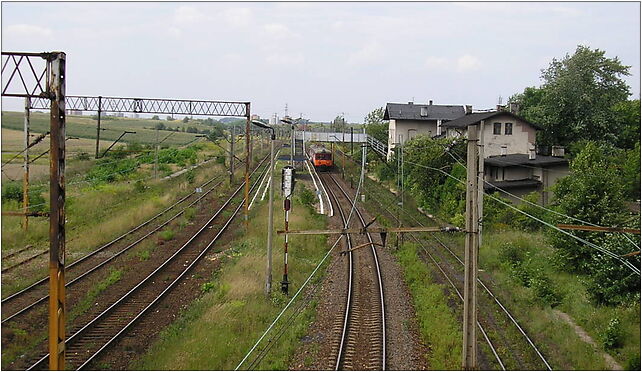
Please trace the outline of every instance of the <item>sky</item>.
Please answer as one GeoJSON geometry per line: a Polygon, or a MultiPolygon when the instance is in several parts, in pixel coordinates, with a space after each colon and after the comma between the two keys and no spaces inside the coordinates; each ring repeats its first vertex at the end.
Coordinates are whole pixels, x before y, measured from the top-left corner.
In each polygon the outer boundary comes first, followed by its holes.
{"type": "MultiPolygon", "coordinates": [[[[541,85],[540,73],[555,58],[561,59],[581,44],[606,51],[607,58],[618,57],[623,64],[631,66],[631,76],[624,78],[631,87],[632,98],[640,98],[640,3],[560,3],[495,3],[483,2],[451,3],[249,3],[172,3],[36,3],[2,2],[2,51],[65,51],[67,60],[67,95],[78,95],[246,101],[252,102],[252,112],[266,118],[275,113],[282,117],[287,102],[290,115],[327,122],[343,114],[349,122],[361,122],[367,113],[390,102],[405,102],[471,105],[476,109],[488,109],[527,87],[541,85]]],[[[21,100],[2,98],[3,110],[20,110],[21,100]]]]}

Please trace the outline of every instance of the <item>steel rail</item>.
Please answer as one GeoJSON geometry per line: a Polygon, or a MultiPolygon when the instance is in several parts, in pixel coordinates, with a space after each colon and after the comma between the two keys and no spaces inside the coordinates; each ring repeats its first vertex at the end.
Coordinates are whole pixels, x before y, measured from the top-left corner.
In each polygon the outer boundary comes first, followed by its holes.
{"type": "MultiPolygon", "coordinates": [[[[344,318],[341,333],[341,337],[337,356],[334,368],[335,370],[339,370],[341,361],[342,359],[344,346],[348,330],[349,315],[350,313],[352,303],[353,281],[353,257],[351,236],[347,233],[345,236],[348,250],[348,271],[349,275],[348,280],[348,287],[346,303],[344,314],[344,318]]],[[[331,189],[327,188],[332,196],[333,201],[334,200],[340,215],[342,225],[345,226],[347,219],[340,202],[337,197],[331,189]]]]}
{"type": "MultiPolygon", "coordinates": [[[[526,340],[530,346],[535,352],[546,367],[550,371],[552,368],[546,359],[528,335],[519,324],[512,314],[508,310],[500,301],[497,296],[496,297],[479,277],[477,280],[481,285],[489,296],[494,300],[511,321],[526,340]]],[[[458,256],[444,243],[433,233],[430,233],[431,237],[433,238],[455,258],[461,265],[465,265],[458,256]]],[[[405,213],[408,216],[415,222],[424,227],[424,224],[406,210],[402,209],[405,213]]],[[[372,200],[376,200],[383,209],[390,214],[390,216],[398,222],[398,220],[396,216],[386,208],[382,206],[376,198],[372,200]]],[[[356,164],[359,164],[350,157],[347,157],[356,164]]],[[[412,233],[411,235],[416,239],[412,233]]]]}
{"type": "MultiPolygon", "coordinates": [[[[69,287],[85,277],[121,255],[177,218],[185,212],[185,210],[198,202],[218,187],[224,181],[221,181],[205,192],[199,197],[186,206],[179,212],[166,221],[105,260],[90,268],[75,278],[67,282],[65,286],[69,287]]],[[[126,233],[88,254],[68,265],[67,270],[74,266],[103,251],[166,213],[190,197],[196,194],[195,191],[182,198],[153,217],[126,233]]],[[[8,301],[15,299],[27,293],[48,282],[49,278],[46,277],[18,292],[2,300],[3,304],[8,301]]],[[[49,296],[47,295],[40,298],[13,314],[2,320],[2,324],[30,310],[39,304],[45,301],[49,296]]],[[[218,175],[203,184],[201,187],[205,186],[216,180],[226,175],[218,175]]]]}
{"type": "MultiPolygon", "coordinates": [[[[207,230],[210,225],[225,209],[239,193],[243,189],[245,185],[241,183],[237,188],[221,207],[215,213],[211,218],[174,253],[168,258],[164,262],[106,309],[67,338],[66,343],[67,347],[81,339],[84,333],[95,327],[102,320],[114,311],[137,292],[154,277],[171,263],[176,262],[173,260],[186,250],[196,238],[200,236],[203,231],[207,230]]],[[[203,256],[219,238],[232,221],[237,215],[243,205],[245,198],[243,198],[232,215],[209,243],[192,261],[168,286],[140,311],[123,327],[113,336],[110,337],[105,343],[77,368],[78,370],[83,368],[102,352],[118,338],[164,296],[177,282],[181,280],[184,276],[203,256]]],[[[41,366],[48,358],[50,354],[46,354],[26,370],[33,370],[41,366]]],[[[265,161],[265,157],[252,173],[253,174],[265,161]]],[[[255,181],[253,188],[257,185],[255,181]]]]}
{"type": "MultiPolygon", "coordinates": [[[[385,306],[383,289],[379,262],[374,247],[372,238],[368,232],[366,235],[368,239],[371,250],[375,264],[376,272],[376,276],[378,283],[380,303],[381,331],[382,341],[382,359],[381,370],[385,370],[386,362],[386,344],[385,321],[385,306]]],[[[335,365],[335,370],[340,370],[343,357],[343,345],[345,341],[344,338],[348,331],[348,314],[346,311],[346,316],[344,322],[344,328],[342,336],[341,348],[335,365]]],[[[337,205],[344,224],[346,220],[344,211],[335,193],[330,187],[326,187],[337,205]]],[[[350,201],[350,198],[337,182],[331,174],[327,176],[332,180],[344,197],[350,201]]],[[[358,208],[354,208],[362,226],[367,225],[361,214],[358,208]]],[[[352,265],[352,253],[351,246],[348,245],[350,261],[352,265]]],[[[350,302],[348,306],[353,306],[350,302]]]]}
{"type": "MultiPolygon", "coordinates": [[[[380,305],[382,328],[382,370],[386,370],[386,336],[385,307],[385,303],[382,278],[378,256],[376,252],[372,237],[370,233],[366,233],[366,235],[370,244],[371,250],[375,263],[375,267],[377,272],[377,276],[380,298],[380,305]]],[[[348,200],[352,200],[346,192],[330,173],[330,177],[338,188],[348,200]]],[[[366,222],[356,205],[354,209],[364,229],[366,226],[366,222]]]]}

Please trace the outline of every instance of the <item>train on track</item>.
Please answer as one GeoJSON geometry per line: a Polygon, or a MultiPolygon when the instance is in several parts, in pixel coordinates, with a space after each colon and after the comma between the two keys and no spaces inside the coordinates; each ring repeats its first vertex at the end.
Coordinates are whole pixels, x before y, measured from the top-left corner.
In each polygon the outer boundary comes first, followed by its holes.
{"type": "Polygon", "coordinates": [[[311,161],[316,168],[322,170],[326,170],[334,167],[333,159],[333,155],[331,151],[327,149],[322,145],[311,145],[309,151],[309,156],[311,161]]]}

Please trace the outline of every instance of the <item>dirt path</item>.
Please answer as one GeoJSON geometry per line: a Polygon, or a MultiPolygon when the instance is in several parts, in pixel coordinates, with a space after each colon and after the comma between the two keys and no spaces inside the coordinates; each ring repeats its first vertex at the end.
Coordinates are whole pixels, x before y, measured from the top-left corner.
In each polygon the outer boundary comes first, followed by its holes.
{"type": "Polygon", "coordinates": [[[553,309],[555,315],[569,324],[573,328],[575,332],[581,340],[591,345],[595,348],[597,352],[601,353],[604,359],[607,366],[612,370],[623,370],[623,368],[612,356],[605,352],[601,351],[598,345],[592,338],[583,328],[576,324],[572,318],[567,314],[561,311],[553,309]]]}

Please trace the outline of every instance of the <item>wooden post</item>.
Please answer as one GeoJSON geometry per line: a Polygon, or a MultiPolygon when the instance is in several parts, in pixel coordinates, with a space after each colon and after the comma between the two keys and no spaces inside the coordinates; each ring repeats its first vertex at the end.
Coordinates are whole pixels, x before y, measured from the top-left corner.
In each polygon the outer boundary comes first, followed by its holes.
{"type": "Polygon", "coordinates": [[[467,132],[468,137],[467,152],[466,214],[466,231],[465,250],[464,301],[463,330],[463,370],[475,370],[477,366],[477,344],[476,340],[477,318],[477,295],[476,287],[478,264],[478,206],[477,202],[478,190],[478,130],[477,125],[469,125],[467,132]]]}
{"type": "Polygon", "coordinates": [[[50,250],[49,271],[50,275],[49,312],[49,369],[54,370],[65,370],[65,364],[65,225],[65,180],[64,176],[65,166],[65,68],[66,57],[64,52],[51,53],[50,85],[49,90],[51,97],[50,120],[50,250]]]}
{"type": "Polygon", "coordinates": [[[25,104],[24,127],[24,144],[25,148],[24,155],[24,159],[23,190],[23,210],[24,214],[23,219],[23,228],[26,232],[28,229],[29,195],[29,137],[30,111],[31,101],[30,97],[25,97],[25,104]]]}

